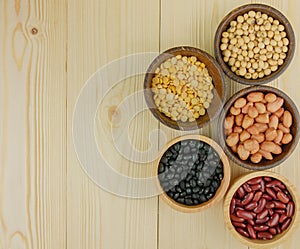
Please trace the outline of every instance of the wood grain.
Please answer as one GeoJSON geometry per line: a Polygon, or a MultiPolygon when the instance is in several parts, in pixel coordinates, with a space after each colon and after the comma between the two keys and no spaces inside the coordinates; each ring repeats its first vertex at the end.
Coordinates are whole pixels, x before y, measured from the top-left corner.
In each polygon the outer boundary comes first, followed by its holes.
{"type": "Polygon", "coordinates": [[[0,131],[0,244],[0,248],[66,248],[66,243],[66,146],[66,73],[65,69],[66,57],[66,2],[57,0],[51,1],[24,1],[20,0],[12,1],[5,0],[0,2],[1,15],[0,22],[1,29],[0,68],[0,131]]]}
{"type": "MultiPolygon", "coordinates": [[[[158,248],[163,249],[245,248],[225,227],[221,202],[211,209],[195,214],[178,213],[156,197],[147,199],[135,200],[118,197],[102,190],[84,173],[77,159],[72,139],[72,117],[77,97],[86,80],[100,67],[115,59],[134,53],[163,51],[171,47],[184,45],[198,47],[213,55],[213,37],[219,23],[228,12],[238,6],[248,3],[265,3],[279,9],[289,20],[294,29],[296,37],[296,50],[292,63],[280,77],[268,84],[279,88],[289,95],[300,108],[299,91],[300,80],[299,73],[300,58],[298,49],[300,24],[300,2],[295,0],[224,1],[218,0],[157,0],[151,1],[129,0],[50,0],[1,0],[0,5],[0,249],[34,249],[38,248],[61,249],[93,248],[110,249],[158,248]]],[[[110,139],[104,145],[101,139],[102,127],[106,135],[110,135],[110,126],[122,118],[117,107],[125,98],[142,89],[143,75],[122,81],[108,94],[98,110],[96,118],[96,138],[114,168],[123,174],[136,177],[148,177],[154,163],[142,164],[130,162],[120,156],[110,139]]],[[[182,134],[203,134],[218,141],[219,132],[216,121],[209,126],[192,132],[181,132],[172,130],[157,122],[148,111],[143,111],[133,118],[128,131],[131,145],[142,151],[147,151],[151,145],[158,151],[166,142],[182,134]],[[158,128],[161,133],[150,138],[149,134],[158,128]]],[[[300,152],[298,145],[293,153],[282,165],[271,170],[288,178],[300,192],[299,169],[300,152]]],[[[299,227],[290,239],[277,248],[299,248],[299,227]]],[[[245,87],[227,79],[227,97],[245,87]]],[[[247,171],[231,162],[232,179],[247,171]]],[[[136,105],[145,104],[136,96],[132,102],[136,105]]],[[[97,102],[97,91],[92,99],[97,102]]]]}
{"type": "MultiPolygon", "coordinates": [[[[78,162],[73,147],[71,130],[73,109],[81,88],[85,82],[97,69],[118,58],[135,53],[148,52],[157,52],[159,43],[159,8],[158,1],[146,1],[132,0],[126,1],[114,0],[100,1],[94,0],[86,2],[79,0],[69,2],[69,24],[68,90],[68,229],[68,248],[76,249],[85,248],[114,248],[119,249],[124,248],[157,248],[157,197],[147,199],[137,200],[122,198],[106,192],[97,186],[85,175],[78,162]]],[[[124,159],[116,149],[111,136],[111,126],[115,127],[133,110],[128,110],[128,113],[119,111],[118,106],[121,102],[132,94],[143,89],[143,76],[139,75],[120,82],[104,98],[98,110],[96,118],[96,139],[101,150],[112,167],[120,173],[133,177],[149,176],[154,163],[138,164],[124,159]]],[[[123,131],[129,133],[131,144],[141,150],[147,150],[149,143],[149,132],[158,128],[158,122],[152,118],[150,113],[146,110],[134,117],[128,130],[123,131]],[[140,124],[144,124],[145,129],[141,129],[140,124]]],[[[142,105],[139,98],[134,96],[133,105],[142,105]]],[[[100,100],[96,92],[92,97],[95,104],[100,100]]],[[[156,137],[153,146],[157,149],[158,141],[156,137]]],[[[110,82],[112,87],[115,82],[110,82]]],[[[119,73],[117,68],[115,74],[119,73]]]]}

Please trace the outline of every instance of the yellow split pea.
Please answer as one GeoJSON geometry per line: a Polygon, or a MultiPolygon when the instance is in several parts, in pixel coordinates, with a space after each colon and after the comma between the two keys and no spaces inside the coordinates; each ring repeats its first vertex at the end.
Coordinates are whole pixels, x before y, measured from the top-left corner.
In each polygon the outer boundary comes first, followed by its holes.
{"type": "Polygon", "coordinates": [[[201,62],[194,56],[187,57],[187,56],[178,55],[168,59],[159,66],[155,71],[155,76],[152,80],[152,91],[154,94],[154,100],[158,110],[175,121],[188,122],[194,121],[201,116],[205,115],[206,111],[209,107],[214,96],[213,91],[214,87],[212,81],[212,77],[210,76],[205,64],[201,62]]]}

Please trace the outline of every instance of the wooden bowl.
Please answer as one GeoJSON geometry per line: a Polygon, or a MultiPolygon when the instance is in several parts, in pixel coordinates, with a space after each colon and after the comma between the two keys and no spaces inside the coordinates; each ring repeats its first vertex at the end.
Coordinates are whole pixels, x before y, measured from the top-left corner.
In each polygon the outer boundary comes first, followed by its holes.
{"type": "Polygon", "coordinates": [[[160,54],[152,63],[149,67],[145,76],[144,83],[144,94],[146,102],[150,110],[155,117],[161,122],[169,127],[179,130],[192,130],[202,128],[206,124],[213,120],[220,112],[225,101],[226,94],[225,92],[226,88],[225,86],[224,75],[221,68],[218,64],[214,58],[207,53],[199,49],[191,47],[174,47],[160,54]],[[168,117],[164,114],[158,110],[153,98],[153,94],[151,90],[152,79],[155,75],[155,71],[157,67],[159,67],[161,63],[172,57],[177,55],[190,56],[196,56],[199,60],[205,64],[208,71],[212,78],[214,88],[213,92],[214,96],[211,103],[204,116],[201,116],[193,122],[187,122],[175,121],[168,117]]]}
{"type": "Polygon", "coordinates": [[[248,4],[239,7],[233,10],[224,17],[218,27],[215,35],[214,44],[214,50],[216,59],[227,76],[231,79],[242,84],[253,85],[265,84],[275,79],[281,75],[285,71],[292,60],[295,50],[295,37],[294,32],[290,23],[286,17],[279,11],[273,7],[262,4],[248,4]],[[274,72],[269,75],[259,79],[247,79],[243,77],[239,76],[232,72],[230,67],[223,59],[222,52],[220,49],[222,34],[229,26],[231,21],[236,19],[238,15],[244,14],[250,11],[250,10],[259,11],[277,19],[285,28],[286,36],[289,40],[288,51],[285,59],[283,64],[274,72]]]}
{"type": "Polygon", "coordinates": [[[171,207],[178,211],[188,213],[192,213],[201,211],[208,208],[212,206],[222,199],[226,192],[230,182],[231,170],[228,159],[220,146],[216,142],[209,138],[201,135],[186,135],[184,136],[178,137],[174,139],[164,146],[156,163],[154,168],[154,172],[156,184],[160,194],[160,198],[164,201],[171,207]],[[206,202],[202,203],[202,204],[190,206],[182,204],[177,202],[166,194],[160,184],[158,176],[158,166],[161,159],[163,155],[168,149],[170,147],[180,141],[186,140],[188,139],[199,140],[204,142],[210,145],[218,154],[223,164],[223,172],[224,176],[218,189],[214,196],[206,202]]]}
{"type": "Polygon", "coordinates": [[[249,173],[244,175],[236,179],[228,191],[225,197],[224,202],[224,216],[225,222],[227,226],[234,236],[241,242],[252,248],[272,248],[277,246],[281,243],[289,239],[291,234],[296,228],[299,223],[299,214],[300,208],[299,203],[299,197],[294,186],[284,177],[278,174],[272,172],[266,171],[257,171],[259,172],[249,173]],[[251,179],[260,176],[267,176],[278,179],[285,184],[287,189],[291,195],[293,199],[295,206],[295,211],[291,222],[289,226],[285,231],[278,235],[274,236],[274,238],[270,240],[249,239],[239,234],[234,227],[231,222],[230,215],[230,204],[234,194],[241,185],[251,179]]]}
{"type": "Polygon", "coordinates": [[[224,107],[223,111],[220,115],[219,121],[218,125],[220,133],[220,143],[225,152],[229,158],[239,165],[245,168],[252,170],[263,170],[271,168],[276,166],[280,164],[286,160],[292,153],[297,145],[299,140],[299,126],[300,118],[298,110],[296,106],[290,97],[282,91],[276,88],[268,86],[253,86],[241,90],[234,94],[226,103],[224,107]],[[283,152],[279,155],[273,155],[273,160],[267,160],[263,158],[259,164],[252,163],[249,159],[245,161],[241,160],[237,154],[232,151],[230,147],[226,143],[226,137],[223,126],[225,118],[230,109],[230,107],[234,104],[235,100],[241,97],[245,97],[249,92],[259,91],[265,93],[273,93],[280,97],[284,98],[284,103],[283,107],[291,113],[293,118],[293,124],[291,127],[291,134],[293,135],[293,139],[290,143],[286,145],[282,145],[283,152]]]}

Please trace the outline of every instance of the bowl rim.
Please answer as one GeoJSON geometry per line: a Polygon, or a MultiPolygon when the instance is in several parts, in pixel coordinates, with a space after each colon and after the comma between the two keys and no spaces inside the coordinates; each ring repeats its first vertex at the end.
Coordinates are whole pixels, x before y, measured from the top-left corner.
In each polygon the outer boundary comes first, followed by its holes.
{"type": "Polygon", "coordinates": [[[285,15],[278,10],[271,6],[264,4],[260,4],[257,3],[253,4],[246,4],[238,7],[230,11],[220,22],[216,31],[214,39],[214,54],[216,59],[220,65],[225,74],[231,79],[239,83],[247,85],[256,85],[265,84],[278,78],[288,67],[293,59],[295,53],[296,45],[295,33],[290,22],[285,15]],[[275,17],[284,25],[286,33],[289,38],[289,49],[287,53],[287,57],[284,59],[284,63],[278,68],[278,70],[263,78],[254,80],[246,79],[237,75],[231,71],[230,67],[224,62],[220,48],[222,32],[228,27],[230,21],[234,19],[238,15],[247,12],[254,9],[260,12],[267,11],[271,17],[277,16],[275,17]]]}
{"type": "Polygon", "coordinates": [[[251,92],[260,91],[266,91],[274,93],[277,95],[280,94],[281,97],[283,97],[284,101],[288,102],[292,108],[294,112],[293,117],[295,126],[298,131],[300,124],[300,115],[297,107],[293,100],[289,97],[286,93],[279,89],[271,86],[263,85],[258,85],[254,86],[249,86],[240,90],[232,95],[225,104],[218,121],[218,128],[220,132],[219,142],[227,156],[235,163],[247,169],[252,170],[258,170],[260,171],[268,169],[273,168],[283,163],[294,151],[299,142],[300,134],[299,132],[296,132],[291,143],[291,147],[281,159],[268,165],[254,164],[248,161],[249,160],[244,161],[238,158],[237,154],[233,153],[226,143],[226,140],[223,125],[227,113],[237,98],[244,96],[251,92]]]}
{"type": "Polygon", "coordinates": [[[225,223],[228,228],[234,236],[241,242],[253,248],[267,248],[264,246],[268,246],[273,247],[278,245],[287,240],[290,235],[292,234],[299,224],[300,201],[298,193],[295,186],[285,177],[277,173],[269,171],[257,171],[255,172],[247,173],[240,176],[235,179],[233,184],[230,187],[224,199],[223,212],[225,223]],[[249,239],[239,234],[236,230],[232,224],[230,217],[230,203],[232,199],[235,192],[242,184],[251,179],[260,176],[267,176],[275,178],[283,182],[291,195],[295,205],[295,209],[293,217],[291,222],[289,226],[282,234],[276,235],[273,239],[269,240],[257,240],[249,239]]]}
{"type": "MultiPolygon", "coordinates": [[[[196,130],[202,128],[207,125],[214,120],[219,115],[226,100],[227,92],[225,77],[224,73],[221,67],[215,58],[207,52],[199,48],[188,46],[176,46],[168,49],[156,56],[147,69],[144,79],[144,87],[143,85],[144,93],[144,98],[146,102],[148,108],[156,119],[160,122],[168,127],[173,129],[187,131],[192,130],[196,130]],[[209,60],[216,71],[221,82],[220,82],[222,89],[222,95],[219,95],[220,103],[215,113],[208,118],[210,119],[203,122],[200,122],[201,117],[195,121],[191,122],[185,122],[177,121],[176,125],[172,124],[173,120],[163,114],[163,113],[160,115],[153,101],[150,100],[151,90],[148,86],[149,81],[155,69],[164,61],[172,56],[177,52],[185,51],[194,53],[198,53],[201,57],[205,57],[209,60]],[[162,115],[166,118],[165,119],[160,116],[162,115]]],[[[211,70],[206,66],[209,72],[211,70]]],[[[210,74],[213,79],[214,81],[213,75],[210,74]]],[[[198,57],[197,55],[194,56],[198,57]]]]}
{"type": "Polygon", "coordinates": [[[185,135],[174,138],[170,141],[162,148],[156,161],[154,165],[154,170],[153,168],[155,179],[155,183],[158,189],[160,194],[160,198],[172,208],[178,211],[186,213],[193,213],[201,211],[206,209],[214,205],[223,199],[227,190],[229,186],[231,175],[231,169],[228,158],[222,149],[219,144],[212,139],[206,136],[200,135],[185,135]],[[180,141],[189,140],[189,139],[198,140],[202,141],[210,145],[218,154],[223,163],[223,173],[224,175],[220,185],[217,190],[214,196],[208,201],[198,205],[190,206],[182,204],[177,202],[166,194],[166,193],[160,185],[160,181],[158,177],[158,166],[161,159],[164,153],[173,145],[180,141]]]}

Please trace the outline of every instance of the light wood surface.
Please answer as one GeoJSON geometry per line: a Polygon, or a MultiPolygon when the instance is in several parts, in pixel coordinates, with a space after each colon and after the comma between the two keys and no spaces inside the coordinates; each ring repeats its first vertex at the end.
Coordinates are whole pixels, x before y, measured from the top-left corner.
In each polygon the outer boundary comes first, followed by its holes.
{"type": "MultiPolygon", "coordinates": [[[[248,248],[237,240],[225,226],[222,203],[200,213],[190,214],[180,213],[172,209],[157,197],[134,199],[119,197],[103,190],[88,177],[80,165],[73,145],[72,126],[74,108],[81,89],[93,73],[106,64],[121,57],[135,53],[148,52],[161,52],[174,46],[185,45],[198,47],[212,54],[214,33],[223,16],[235,7],[251,2],[244,0],[151,0],[0,0],[0,249],[34,249],[38,248],[61,249],[99,249],[175,249],[248,248]]],[[[95,118],[95,136],[100,148],[114,169],[128,176],[141,177],[150,176],[155,162],[142,164],[131,162],[120,155],[113,143],[113,139],[101,139],[111,135],[111,126],[127,114],[118,112],[116,108],[126,97],[143,88],[143,74],[122,81],[112,89],[101,103],[95,118]]],[[[299,90],[300,80],[298,39],[300,27],[300,2],[296,0],[266,0],[253,2],[266,3],[282,11],[290,20],[296,35],[296,53],[291,65],[281,77],[269,84],[284,90],[300,108],[299,90]]],[[[134,147],[145,152],[152,146],[157,153],[169,141],[183,133],[168,128],[161,124],[146,110],[135,116],[129,128],[129,138],[134,147]],[[148,136],[155,129],[161,131],[159,135],[148,136]]],[[[280,167],[272,170],[286,177],[300,190],[299,145],[294,152],[280,167]]],[[[202,134],[218,140],[217,125],[215,121],[208,127],[184,134],[202,134]]],[[[299,249],[299,227],[287,242],[276,248],[299,249]]],[[[227,79],[229,95],[244,87],[227,79]]],[[[247,171],[232,163],[232,179],[247,171]]],[[[91,97],[95,104],[100,100],[96,91],[91,97]]],[[[142,99],[136,98],[133,103],[143,105],[142,99]]]]}

